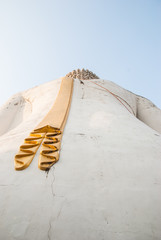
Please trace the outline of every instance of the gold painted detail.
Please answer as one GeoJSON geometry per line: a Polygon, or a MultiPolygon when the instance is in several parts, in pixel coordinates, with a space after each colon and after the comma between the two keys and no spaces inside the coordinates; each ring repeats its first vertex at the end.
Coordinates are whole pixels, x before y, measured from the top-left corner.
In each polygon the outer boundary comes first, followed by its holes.
{"type": "Polygon", "coordinates": [[[28,167],[32,161],[38,149],[42,142],[38,164],[38,167],[42,170],[49,170],[52,165],[56,163],[59,159],[59,154],[61,143],[62,136],[65,125],[67,118],[71,102],[73,87],[73,78],[68,77],[64,77],[62,80],[60,90],[55,102],[53,106],[49,112],[45,117],[39,124],[34,131],[30,133],[29,137],[25,139],[23,144],[21,145],[18,153],[15,157],[15,170],[22,170],[28,167]]]}

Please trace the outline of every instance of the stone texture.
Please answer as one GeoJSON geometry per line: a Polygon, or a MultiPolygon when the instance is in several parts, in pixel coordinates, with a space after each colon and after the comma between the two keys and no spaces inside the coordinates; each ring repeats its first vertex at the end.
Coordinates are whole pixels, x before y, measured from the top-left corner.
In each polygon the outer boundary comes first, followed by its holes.
{"type": "Polygon", "coordinates": [[[68,119],[64,132],[60,154],[60,160],[47,173],[38,169],[39,151],[30,166],[23,171],[14,171],[14,156],[25,138],[47,113],[53,105],[60,88],[60,79],[59,79],[14,95],[0,110],[0,165],[0,239],[5,240],[69,240],[152,240],[161,240],[161,172],[161,134],[161,111],[148,100],[137,96],[113,83],[105,80],[81,81],[75,78],[73,96],[68,119]],[[114,97],[103,89],[94,86],[92,82],[98,83],[108,89],[127,102],[127,106],[131,113],[114,97]],[[141,122],[136,116],[143,120],[141,122]]]}

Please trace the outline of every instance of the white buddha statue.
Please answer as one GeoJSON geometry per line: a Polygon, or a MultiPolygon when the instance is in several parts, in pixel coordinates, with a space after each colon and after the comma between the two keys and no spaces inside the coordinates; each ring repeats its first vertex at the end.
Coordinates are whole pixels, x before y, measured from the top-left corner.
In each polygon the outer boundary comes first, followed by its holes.
{"type": "Polygon", "coordinates": [[[41,171],[38,167],[39,149],[28,168],[21,171],[14,171],[14,157],[24,140],[50,110],[58,94],[61,82],[61,78],[14,95],[0,108],[0,187],[1,191],[0,198],[0,239],[26,239],[36,239],[40,240],[49,239],[62,240],[66,239],[75,240],[96,240],[100,239],[121,240],[130,240],[134,239],[143,240],[161,239],[161,176],[160,172],[161,166],[161,111],[149,100],[126,90],[111,81],[99,79],[94,73],[84,70],[75,70],[66,76],[74,78],[74,83],[72,99],[68,117],[63,135],[59,161],[51,167],[48,173],[41,171]]]}

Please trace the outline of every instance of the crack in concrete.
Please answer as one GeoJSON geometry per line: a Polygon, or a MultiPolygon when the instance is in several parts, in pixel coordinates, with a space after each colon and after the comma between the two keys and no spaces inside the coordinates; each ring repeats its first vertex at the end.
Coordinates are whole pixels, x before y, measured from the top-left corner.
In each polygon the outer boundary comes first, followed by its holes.
{"type": "Polygon", "coordinates": [[[82,88],[82,95],[81,99],[84,99],[85,91],[83,86],[82,88]]]}
{"type": "MultiPolygon", "coordinates": [[[[55,178],[55,174],[54,173],[55,167],[52,167],[52,171],[49,172],[52,172],[53,179],[51,183],[51,192],[53,197],[53,201],[55,196],[55,195],[53,187],[54,186],[55,178]]],[[[47,234],[48,238],[48,240],[51,240],[51,235],[52,221],[53,223],[52,216],[49,221],[49,226],[47,234]]]]}
{"type": "Polygon", "coordinates": [[[51,190],[53,197],[54,200],[55,195],[53,187],[54,186],[55,178],[55,174],[54,173],[55,167],[52,168],[52,174],[53,172],[52,176],[53,174],[53,180],[51,184],[51,190]]]}
{"type": "MultiPolygon", "coordinates": [[[[57,215],[53,221],[50,219],[49,224],[48,236],[48,240],[51,240],[50,232],[51,230],[51,222],[53,222],[53,232],[55,232],[57,222],[61,214],[61,213],[66,201],[66,198],[63,202],[57,215]]],[[[53,235],[52,238],[53,240],[53,235]]]]}
{"type": "Polygon", "coordinates": [[[51,224],[52,220],[50,219],[49,223],[48,236],[48,240],[51,240],[50,235],[51,228],[51,224]]]}
{"type": "Polygon", "coordinates": [[[63,208],[66,201],[66,199],[65,199],[61,206],[59,211],[57,215],[57,221],[60,216],[63,208]]]}

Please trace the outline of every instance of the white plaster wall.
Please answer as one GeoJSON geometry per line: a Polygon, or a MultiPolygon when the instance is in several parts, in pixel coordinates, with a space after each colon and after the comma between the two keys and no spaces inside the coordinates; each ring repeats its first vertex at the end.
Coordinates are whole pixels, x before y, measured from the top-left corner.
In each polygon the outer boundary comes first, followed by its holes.
{"type": "MultiPolygon", "coordinates": [[[[21,110],[16,111],[16,120],[20,114],[24,118],[16,125],[5,129],[5,134],[1,135],[0,142],[0,239],[27,240],[31,239],[42,240],[48,239],[57,240],[108,240],[161,240],[161,234],[161,149],[161,135],[157,132],[140,121],[123,106],[110,94],[101,88],[85,80],[83,85],[76,79],[74,85],[74,89],[71,107],[62,142],[60,160],[51,169],[48,174],[38,169],[38,152],[30,166],[25,171],[14,171],[14,156],[23,140],[50,109],[57,95],[60,85],[60,79],[58,79],[16,95],[17,100],[22,96],[30,102],[31,110],[24,103],[21,110]]],[[[138,103],[137,96],[109,81],[99,80],[93,80],[126,100],[136,114],[138,110],[138,103]]],[[[0,128],[3,128],[4,116],[8,116],[5,121],[14,121],[13,113],[4,105],[1,111],[0,128]]],[[[151,118],[155,120],[155,114],[151,114],[151,118]]],[[[12,103],[12,108],[17,107],[12,103]]]]}

